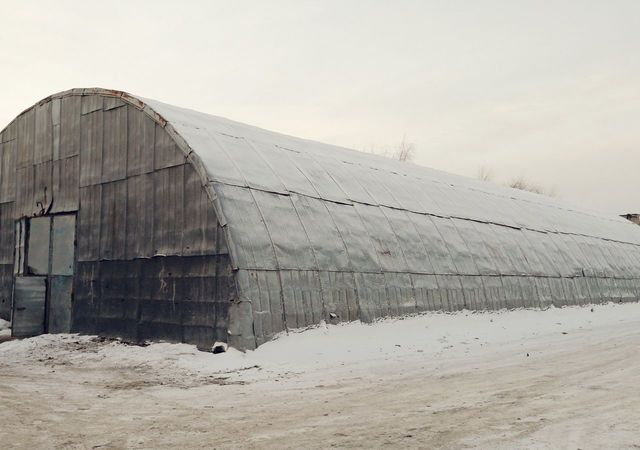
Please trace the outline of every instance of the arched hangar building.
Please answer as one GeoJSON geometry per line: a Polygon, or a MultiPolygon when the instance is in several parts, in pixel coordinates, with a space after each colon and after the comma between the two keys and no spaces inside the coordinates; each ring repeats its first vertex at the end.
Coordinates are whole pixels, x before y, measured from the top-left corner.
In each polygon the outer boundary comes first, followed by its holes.
{"type": "Polygon", "coordinates": [[[640,293],[640,227],[622,219],[579,210],[553,199],[329,145],[278,134],[225,119],[106,89],[75,89],[48,97],[19,115],[0,135],[0,317],[13,320],[13,334],[20,336],[69,331],[120,336],[131,340],[162,339],[208,345],[221,340],[239,348],[254,348],[284,330],[329,321],[364,320],[429,310],[476,310],[638,300],[640,293]]]}

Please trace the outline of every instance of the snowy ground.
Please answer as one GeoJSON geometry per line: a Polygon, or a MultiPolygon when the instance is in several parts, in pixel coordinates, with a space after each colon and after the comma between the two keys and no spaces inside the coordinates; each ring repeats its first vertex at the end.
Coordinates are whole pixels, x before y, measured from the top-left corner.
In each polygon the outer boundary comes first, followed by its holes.
{"type": "Polygon", "coordinates": [[[0,442],[4,448],[324,448],[328,447],[465,448],[567,448],[571,449],[640,448],[640,304],[610,304],[590,307],[486,313],[430,314],[367,325],[355,323],[317,328],[285,336],[246,354],[231,350],[223,354],[202,353],[187,345],[157,344],[139,347],[93,337],[70,335],[51,335],[0,343],[0,442]]]}

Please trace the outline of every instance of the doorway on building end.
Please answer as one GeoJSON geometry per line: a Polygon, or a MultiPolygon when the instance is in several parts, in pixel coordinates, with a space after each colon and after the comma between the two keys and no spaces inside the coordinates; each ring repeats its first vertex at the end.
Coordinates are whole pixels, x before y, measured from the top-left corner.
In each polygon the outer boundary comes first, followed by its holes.
{"type": "Polygon", "coordinates": [[[15,228],[14,279],[12,309],[12,336],[17,337],[25,337],[48,333],[68,333],[71,328],[71,311],[73,299],[73,281],[76,240],[76,213],[39,216],[16,221],[15,228]]]}

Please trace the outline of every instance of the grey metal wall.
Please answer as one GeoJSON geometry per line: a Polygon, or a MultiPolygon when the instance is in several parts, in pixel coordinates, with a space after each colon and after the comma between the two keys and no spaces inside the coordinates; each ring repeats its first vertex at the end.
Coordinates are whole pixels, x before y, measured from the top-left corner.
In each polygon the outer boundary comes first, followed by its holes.
{"type": "Polygon", "coordinates": [[[239,294],[245,321],[237,321],[237,331],[262,343],[283,329],[308,326],[321,320],[372,320],[379,317],[429,310],[489,309],[578,304],[590,302],[639,300],[640,292],[640,228],[617,217],[606,217],[547,197],[506,188],[376,156],[274,133],[247,125],[150,100],[144,100],[169,123],[184,145],[198,155],[216,196],[217,210],[224,220],[234,266],[238,268],[239,294]]]}
{"type": "Polygon", "coordinates": [[[75,90],[51,97],[23,113],[0,134],[0,316],[7,319],[10,314],[14,243],[14,222],[21,217],[77,211],[77,241],[72,326],[75,331],[123,336],[132,339],[167,339],[207,345],[227,338],[229,304],[235,297],[235,283],[226,244],[211,201],[195,168],[165,130],[164,123],[144,112],[141,104],[121,99],[116,92],[105,95],[92,91],[75,90]]]}
{"type": "Polygon", "coordinates": [[[365,320],[428,310],[492,309],[639,300],[640,294],[640,228],[617,217],[607,217],[548,198],[332,146],[282,135],[220,118],[113,91],[90,89],[60,93],[24,113],[2,133],[2,178],[0,182],[0,290],[3,300],[11,281],[12,223],[15,218],[45,210],[62,211],[79,209],[75,328],[88,332],[115,333],[140,339],[162,337],[203,343],[213,335],[244,349],[259,345],[283,330],[307,326],[325,320],[365,320]]]}

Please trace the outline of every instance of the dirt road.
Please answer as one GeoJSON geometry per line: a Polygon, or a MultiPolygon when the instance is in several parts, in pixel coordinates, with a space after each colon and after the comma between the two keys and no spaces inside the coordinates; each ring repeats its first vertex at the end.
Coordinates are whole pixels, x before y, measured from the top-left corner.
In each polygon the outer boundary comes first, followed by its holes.
{"type": "Polygon", "coordinates": [[[312,338],[320,343],[308,346],[308,352],[337,356],[312,358],[314,363],[298,366],[287,359],[287,344],[302,336],[289,336],[260,358],[234,355],[234,364],[206,364],[218,355],[198,354],[186,346],[133,347],[89,337],[61,336],[0,344],[0,445],[4,448],[276,448],[379,447],[404,448],[563,448],[571,449],[640,448],[640,306],[624,304],[605,313],[578,308],[575,321],[565,311],[561,319],[547,312],[520,312],[528,318],[538,313],[546,325],[534,327],[515,313],[460,317],[457,329],[446,328],[456,317],[412,319],[418,321],[366,328],[369,333],[380,334],[380,341],[354,345],[354,358],[348,358],[349,341],[338,350],[333,336],[323,354],[321,335],[312,338]],[[441,339],[412,342],[412,327],[421,326],[441,339]],[[481,329],[503,329],[504,338],[481,329]],[[408,336],[384,335],[405,328],[408,336]]]}

